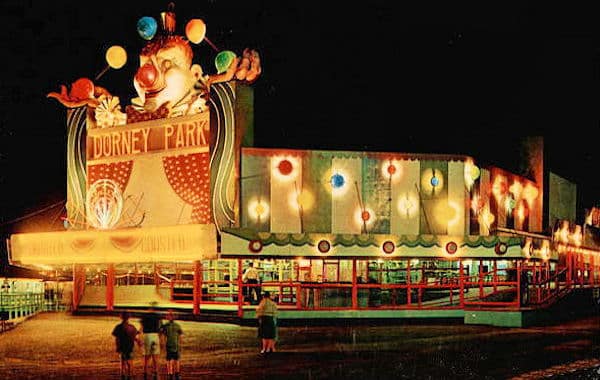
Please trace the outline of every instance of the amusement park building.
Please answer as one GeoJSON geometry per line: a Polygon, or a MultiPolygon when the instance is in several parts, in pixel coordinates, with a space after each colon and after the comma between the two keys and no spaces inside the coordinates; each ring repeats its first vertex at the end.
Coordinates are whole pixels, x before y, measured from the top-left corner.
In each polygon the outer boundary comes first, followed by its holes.
{"type": "Polygon", "coordinates": [[[576,186],[554,174],[544,172],[542,139],[531,139],[531,179],[496,167],[478,167],[475,158],[460,155],[285,149],[267,149],[253,146],[253,90],[250,84],[232,78],[212,84],[204,112],[172,114],[160,107],[148,115],[127,106],[125,123],[102,126],[114,105],[107,96],[98,104],[69,104],[67,111],[68,149],[65,231],[14,233],[9,240],[9,259],[13,265],[61,272],[68,276],[70,309],[103,311],[143,308],[154,302],[159,308],[175,308],[198,318],[211,313],[229,314],[240,320],[253,319],[257,293],[269,289],[280,307],[280,318],[464,318],[464,322],[523,326],[538,311],[549,307],[577,289],[600,285],[600,260],[595,209],[583,226],[574,224],[576,186]],[[251,261],[259,269],[260,281],[256,285],[242,282],[242,274],[251,261]]]}

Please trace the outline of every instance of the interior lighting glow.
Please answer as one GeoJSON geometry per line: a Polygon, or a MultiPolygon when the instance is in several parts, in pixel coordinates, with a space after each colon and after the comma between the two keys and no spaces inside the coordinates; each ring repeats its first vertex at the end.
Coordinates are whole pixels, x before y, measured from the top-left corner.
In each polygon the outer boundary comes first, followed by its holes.
{"type": "Polygon", "coordinates": [[[507,182],[506,177],[505,177],[501,175],[496,175],[493,181],[492,188],[492,193],[496,199],[496,200],[499,205],[501,201],[506,194],[507,192],[507,182]]]}
{"type": "Polygon", "coordinates": [[[258,221],[263,220],[268,217],[270,210],[269,205],[265,202],[259,199],[256,199],[248,203],[248,211],[249,215],[253,220],[258,221]]]}
{"type": "Polygon", "coordinates": [[[539,192],[537,188],[533,185],[529,183],[528,183],[523,190],[523,199],[524,197],[530,206],[533,202],[538,196],[539,192]]]}
{"type": "Polygon", "coordinates": [[[404,217],[408,219],[415,216],[418,211],[418,199],[413,193],[407,193],[400,197],[397,205],[400,216],[404,217]]]}
{"type": "Polygon", "coordinates": [[[523,186],[522,185],[519,181],[514,181],[509,188],[509,192],[512,193],[515,199],[519,199],[521,196],[523,190],[523,186]]]}

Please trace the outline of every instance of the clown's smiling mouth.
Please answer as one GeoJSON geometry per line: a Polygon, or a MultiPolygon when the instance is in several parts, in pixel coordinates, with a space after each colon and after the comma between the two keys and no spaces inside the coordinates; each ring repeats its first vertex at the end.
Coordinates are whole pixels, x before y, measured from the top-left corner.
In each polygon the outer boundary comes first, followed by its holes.
{"type": "Polygon", "coordinates": [[[151,98],[156,96],[162,91],[165,89],[165,86],[164,86],[160,88],[152,91],[146,91],[145,93],[145,97],[147,98],[151,98]]]}

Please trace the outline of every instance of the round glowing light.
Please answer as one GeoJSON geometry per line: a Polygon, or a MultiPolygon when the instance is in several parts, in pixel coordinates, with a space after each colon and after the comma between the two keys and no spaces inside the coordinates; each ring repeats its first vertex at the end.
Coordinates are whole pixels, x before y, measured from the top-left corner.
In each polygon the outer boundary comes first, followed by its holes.
{"type": "Polygon", "coordinates": [[[367,221],[369,220],[371,216],[369,212],[370,211],[365,210],[364,211],[363,210],[361,214],[361,218],[363,221],[367,221]]]}
{"type": "Polygon", "coordinates": [[[319,241],[317,247],[320,253],[326,253],[330,251],[331,247],[331,243],[328,241],[324,239],[319,241]]]}
{"type": "Polygon", "coordinates": [[[451,241],[447,243],[445,247],[447,253],[450,254],[454,254],[457,252],[458,248],[457,242],[451,241]]]}
{"type": "Polygon", "coordinates": [[[390,163],[387,167],[387,171],[390,176],[392,176],[396,173],[397,169],[395,165],[391,164],[390,163]]]}
{"type": "Polygon", "coordinates": [[[109,48],[106,52],[105,58],[109,66],[114,69],[119,69],[124,66],[127,60],[127,54],[124,48],[118,45],[114,45],[109,48]]]}
{"type": "Polygon", "coordinates": [[[150,40],[153,38],[157,31],[158,26],[156,20],[152,17],[148,16],[144,16],[139,19],[137,23],[137,32],[142,38],[146,40],[150,40]]]}
{"type": "Polygon", "coordinates": [[[495,253],[499,255],[504,255],[507,251],[508,247],[506,243],[505,243],[499,242],[501,243],[496,244],[495,249],[495,253]]]}
{"type": "Polygon", "coordinates": [[[251,252],[256,253],[260,252],[262,250],[263,246],[262,242],[259,240],[251,240],[249,243],[248,247],[251,252]]]}
{"type": "Polygon", "coordinates": [[[280,161],[277,167],[280,173],[285,176],[286,176],[292,173],[293,167],[292,163],[289,160],[285,159],[280,161]]]}
{"type": "Polygon", "coordinates": [[[345,179],[344,178],[341,174],[337,173],[331,176],[330,182],[333,188],[335,188],[335,189],[343,187],[345,183],[345,179]]]}
{"type": "Polygon", "coordinates": [[[314,203],[314,197],[312,193],[306,190],[304,190],[298,195],[297,199],[298,205],[299,205],[305,210],[311,209],[314,203]]]}
{"type": "Polygon", "coordinates": [[[393,253],[395,249],[395,244],[391,241],[388,240],[383,243],[382,248],[384,252],[384,253],[389,254],[393,253]]]}
{"type": "Polygon", "coordinates": [[[430,181],[431,185],[434,187],[438,186],[439,184],[439,179],[435,176],[433,176],[430,181]]]}
{"type": "Polygon", "coordinates": [[[186,35],[189,41],[195,44],[199,44],[205,37],[206,31],[206,25],[202,19],[192,19],[186,24],[185,31],[186,35]]]}
{"type": "Polygon", "coordinates": [[[266,210],[266,207],[261,203],[256,203],[255,208],[255,212],[258,217],[259,217],[265,214],[266,210]]]}

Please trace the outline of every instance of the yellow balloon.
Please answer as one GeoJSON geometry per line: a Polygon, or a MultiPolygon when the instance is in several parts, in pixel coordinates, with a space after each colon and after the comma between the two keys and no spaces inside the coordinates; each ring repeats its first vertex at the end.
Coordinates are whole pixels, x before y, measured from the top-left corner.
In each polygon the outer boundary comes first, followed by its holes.
{"type": "Polygon", "coordinates": [[[202,19],[191,19],[186,25],[185,32],[188,40],[195,44],[199,44],[205,37],[206,31],[206,25],[202,19]]]}
{"type": "Polygon", "coordinates": [[[114,45],[109,48],[106,53],[106,60],[110,67],[115,68],[113,69],[118,69],[124,66],[127,60],[127,54],[124,48],[118,45],[114,45]]]}

